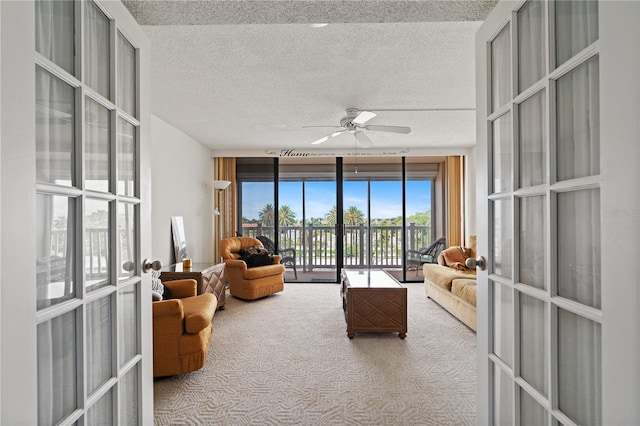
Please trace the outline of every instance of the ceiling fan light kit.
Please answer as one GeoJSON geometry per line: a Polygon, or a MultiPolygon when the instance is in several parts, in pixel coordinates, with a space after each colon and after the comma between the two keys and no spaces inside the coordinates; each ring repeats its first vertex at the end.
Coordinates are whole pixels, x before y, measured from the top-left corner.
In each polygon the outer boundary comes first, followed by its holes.
{"type": "Polygon", "coordinates": [[[374,145],[367,135],[359,129],[375,131],[388,132],[402,134],[408,134],[412,130],[408,127],[400,126],[374,125],[364,125],[378,114],[368,111],[363,111],[353,108],[346,109],[346,115],[340,119],[340,126],[302,126],[306,128],[311,127],[341,127],[342,129],[332,133],[310,143],[314,145],[322,144],[330,139],[346,132],[353,133],[356,141],[364,147],[370,147],[374,145]]]}

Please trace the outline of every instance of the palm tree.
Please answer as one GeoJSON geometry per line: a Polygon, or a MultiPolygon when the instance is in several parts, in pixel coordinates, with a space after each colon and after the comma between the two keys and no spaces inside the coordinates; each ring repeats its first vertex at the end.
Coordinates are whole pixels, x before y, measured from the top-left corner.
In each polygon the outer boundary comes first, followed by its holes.
{"type": "Polygon", "coordinates": [[[337,210],[335,204],[331,209],[325,216],[325,218],[327,225],[335,225],[337,221],[337,210]]]}
{"type": "Polygon", "coordinates": [[[348,225],[354,226],[364,222],[364,217],[365,219],[364,213],[354,206],[350,206],[345,212],[344,223],[348,225]]]}
{"type": "Polygon", "coordinates": [[[274,224],[274,209],[272,204],[268,204],[260,211],[259,215],[259,219],[263,226],[273,226],[274,224]]]}
{"type": "Polygon", "coordinates": [[[296,219],[296,215],[289,205],[282,205],[278,212],[278,221],[280,226],[290,226],[295,224],[296,219]]]}

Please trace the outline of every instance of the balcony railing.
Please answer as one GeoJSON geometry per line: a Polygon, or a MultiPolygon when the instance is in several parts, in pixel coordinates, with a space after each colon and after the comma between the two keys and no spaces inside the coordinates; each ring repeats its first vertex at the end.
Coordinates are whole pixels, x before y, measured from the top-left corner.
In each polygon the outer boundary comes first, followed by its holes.
{"type": "MultiPolygon", "coordinates": [[[[402,243],[403,239],[402,226],[398,225],[369,227],[362,225],[344,227],[343,254],[344,267],[353,268],[373,267],[388,268],[401,268],[403,264],[402,243]]],[[[296,248],[296,263],[302,267],[304,271],[311,271],[316,268],[337,268],[336,258],[338,245],[335,226],[304,225],[306,226],[279,226],[280,249],[291,248],[296,248]]],[[[419,225],[412,223],[407,226],[405,245],[405,250],[416,249],[427,246],[432,242],[431,226],[419,225]]],[[[273,240],[275,232],[274,227],[257,224],[244,224],[242,230],[242,236],[253,237],[264,235],[273,240]]]]}

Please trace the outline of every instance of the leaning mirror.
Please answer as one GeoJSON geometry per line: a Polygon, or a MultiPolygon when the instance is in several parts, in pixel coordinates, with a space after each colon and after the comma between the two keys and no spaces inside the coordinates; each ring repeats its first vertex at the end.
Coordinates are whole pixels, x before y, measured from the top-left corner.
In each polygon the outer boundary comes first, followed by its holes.
{"type": "Polygon", "coordinates": [[[184,228],[183,217],[179,216],[173,216],[171,219],[173,240],[174,246],[176,263],[179,262],[188,257],[187,252],[185,233],[184,228]]]}

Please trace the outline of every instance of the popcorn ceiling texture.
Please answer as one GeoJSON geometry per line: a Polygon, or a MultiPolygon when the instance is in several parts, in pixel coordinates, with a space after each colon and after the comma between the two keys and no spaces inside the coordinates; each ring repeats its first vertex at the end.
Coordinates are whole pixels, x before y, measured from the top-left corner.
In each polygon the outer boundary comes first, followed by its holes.
{"type": "Polygon", "coordinates": [[[479,21],[484,19],[494,6],[497,1],[433,1],[325,1],[243,1],[239,0],[227,1],[185,1],[125,0],[124,3],[140,25],[195,25],[312,23],[316,22],[331,23],[429,22],[442,21],[479,21]]]}
{"type": "MultiPolygon", "coordinates": [[[[462,154],[475,145],[475,33],[494,2],[488,1],[153,1],[124,1],[151,41],[151,92],[153,113],[212,150],[214,156],[260,156],[285,150],[315,148],[309,143],[335,131],[329,128],[302,126],[337,126],[348,107],[374,111],[379,114],[367,124],[411,127],[411,133],[406,135],[366,131],[375,146],[368,151],[406,152],[410,155],[445,155],[462,154]],[[309,23],[331,23],[323,28],[313,28],[309,23]]],[[[345,133],[320,146],[323,150],[354,149],[355,141],[353,134],[345,133]]]]}

